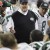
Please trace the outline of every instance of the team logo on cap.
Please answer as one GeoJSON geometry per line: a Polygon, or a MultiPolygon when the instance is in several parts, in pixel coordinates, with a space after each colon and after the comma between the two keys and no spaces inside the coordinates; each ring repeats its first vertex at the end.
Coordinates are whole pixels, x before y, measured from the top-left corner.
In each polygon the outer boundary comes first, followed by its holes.
{"type": "Polygon", "coordinates": [[[47,4],[44,4],[44,6],[47,6],[47,4]]]}
{"type": "Polygon", "coordinates": [[[3,4],[1,0],[0,2],[0,6],[4,5],[3,4]]]}
{"type": "Polygon", "coordinates": [[[29,19],[32,21],[34,21],[34,18],[32,17],[29,19]]]}

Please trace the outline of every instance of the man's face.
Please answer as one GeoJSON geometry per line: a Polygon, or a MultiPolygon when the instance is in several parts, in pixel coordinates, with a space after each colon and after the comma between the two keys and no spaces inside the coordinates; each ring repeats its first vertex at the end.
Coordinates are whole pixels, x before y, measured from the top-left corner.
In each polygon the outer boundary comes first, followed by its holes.
{"type": "Polygon", "coordinates": [[[6,8],[7,7],[0,7],[0,12],[2,15],[3,17],[5,14],[5,12],[4,12],[6,8]]]}
{"type": "Polygon", "coordinates": [[[6,8],[7,7],[1,7],[1,11],[3,11],[4,12],[6,8]]]}
{"type": "Polygon", "coordinates": [[[21,3],[20,6],[21,10],[24,12],[26,12],[28,9],[28,3],[26,1],[25,3],[21,3]]]}
{"type": "Polygon", "coordinates": [[[40,13],[43,17],[45,15],[48,9],[49,8],[46,8],[40,7],[40,13]]]}

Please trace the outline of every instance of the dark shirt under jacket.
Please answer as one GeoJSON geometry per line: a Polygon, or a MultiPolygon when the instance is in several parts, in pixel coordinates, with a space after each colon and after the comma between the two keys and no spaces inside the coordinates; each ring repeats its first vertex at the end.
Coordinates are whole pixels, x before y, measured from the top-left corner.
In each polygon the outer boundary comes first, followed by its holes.
{"type": "Polygon", "coordinates": [[[24,15],[18,11],[16,11],[16,12],[12,14],[13,22],[14,20],[15,32],[16,30],[15,36],[17,39],[18,43],[23,42],[31,43],[30,42],[29,38],[31,30],[34,30],[35,28],[35,23],[37,19],[36,15],[31,11],[29,9],[27,15],[24,15]]]}

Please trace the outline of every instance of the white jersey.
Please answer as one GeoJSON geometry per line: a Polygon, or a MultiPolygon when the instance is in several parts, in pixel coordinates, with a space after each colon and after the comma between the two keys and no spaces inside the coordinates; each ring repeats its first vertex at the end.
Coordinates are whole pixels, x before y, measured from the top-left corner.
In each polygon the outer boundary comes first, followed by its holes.
{"type": "Polygon", "coordinates": [[[46,41],[48,42],[44,42],[46,43],[38,49],[40,50],[50,50],[50,41],[46,41]]]}
{"type": "Polygon", "coordinates": [[[35,50],[33,48],[26,43],[19,43],[18,45],[18,49],[16,50],[35,50]]]}
{"type": "Polygon", "coordinates": [[[1,50],[11,50],[11,49],[3,47],[1,48],[0,49],[1,50]]]}
{"type": "Polygon", "coordinates": [[[48,26],[47,21],[47,16],[45,14],[44,17],[40,15],[38,11],[35,12],[35,13],[37,16],[38,18],[38,22],[37,20],[38,24],[38,28],[39,30],[44,32],[45,33],[48,27],[47,24],[48,26]]]}
{"type": "Polygon", "coordinates": [[[32,48],[33,46],[33,49],[38,50],[42,45],[43,47],[44,42],[42,41],[40,42],[33,42],[29,44],[32,48]]]}
{"type": "Polygon", "coordinates": [[[13,27],[14,30],[14,24],[12,19],[11,16],[7,16],[6,18],[6,15],[3,19],[2,28],[3,26],[3,31],[5,32],[9,32],[11,27],[13,27]]]}
{"type": "Polygon", "coordinates": [[[11,11],[7,12],[9,11],[5,11],[6,14],[3,18],[0,13],[0,24],[2,25],[3,31],[4,32],[9,32],[11,27],[13,27],[14,30],[14,24],[11,16],[12,14],[12,12],[11,11]]]}
{"type": "Polygon", "coordinates": [[[6,15],[7,16],[12,15],[13,11],[11,8],[12,7],[7,7],[5,11],[6,15]]]}

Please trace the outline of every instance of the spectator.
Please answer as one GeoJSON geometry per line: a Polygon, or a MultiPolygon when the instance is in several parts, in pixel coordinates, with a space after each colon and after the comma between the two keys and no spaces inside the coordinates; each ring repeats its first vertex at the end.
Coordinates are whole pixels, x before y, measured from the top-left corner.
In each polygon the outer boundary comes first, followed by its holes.
{"type": "Polygon", "coordinates": [[[28,0],[20,0],[20,6],[19,10],[12,14],[12,16],[14,23],[15,31],[16,31],[15,35],[16,39],[17,37],[18,43],[23,42],[31,43],[30,42],[29,38],[30,32],[31,30],[35,29],[35,23],[37,19],[36,15],[32,12],[33,11],[28,10],[28,0]]]}

